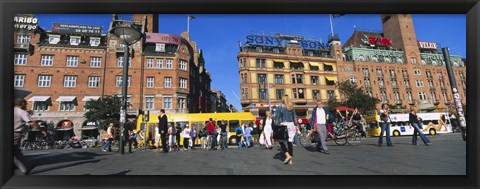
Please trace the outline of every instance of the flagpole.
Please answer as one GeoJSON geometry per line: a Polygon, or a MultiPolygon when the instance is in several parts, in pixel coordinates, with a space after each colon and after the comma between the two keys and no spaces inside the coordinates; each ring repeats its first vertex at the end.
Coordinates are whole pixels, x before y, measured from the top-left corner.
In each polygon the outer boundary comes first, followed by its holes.
{"type": "Polygon", "coordinates": [[[190,15],[188,15],[187,20],[187,33],[189,33],[189,27],[190,15]]]}
{"type": "Polygon", "coordinates": [[[329,14],[330,20],[331,34],[333,38],[334,35],[333,27],[332,20],[332,14],[329,14]]]}

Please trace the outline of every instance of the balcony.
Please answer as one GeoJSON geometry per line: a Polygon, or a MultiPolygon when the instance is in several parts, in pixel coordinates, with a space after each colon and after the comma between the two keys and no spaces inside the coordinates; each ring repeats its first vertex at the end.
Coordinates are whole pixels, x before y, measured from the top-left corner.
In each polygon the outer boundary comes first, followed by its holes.
{"type": "Polygon", "coordinates": [[[435,87],[434,86],[430,86],[430,90],[435,90],[435,87]]]}
{"type": "Polygon", "coordinates": [[[445,90],[448,89],[444,86],[440,86],[440,88],[443,90],[445,90]]]}
{"type": "Polygon", "coordinates": [[[33,47],[34,49],[33,45],[32,45],[29,43],[15,43],[14,48],[17,51],[29,52],[33,52],[33,47]]]}
{"type": "Polygon", "coordinates": [[[400,100],[396,100],[395,103],[397,105],[402,105],[402,101],[400,100]]]}
{"type": "Polygon", "coordinates": [[[435,105],[439,105],[441,103],[437,100],[432,103],[435,105]]]}
{"type": "Polygon", "coordinates": [[[409,76],[407,75],[403,75],[404,80],[405,79],[409,79],[409,76]]]}
{"type": "MultiPolygon", "coordinates": [[[[124,53],[124,47],[116,47],[115,50],[116,53],[124,53]]],[[[133,48],[128,49],[131,51],[129,53],[132,57],[134,53],[134,52],[133,48]]]]}
{"type": "Polygon", "coordinates": [[[416,103],[412,100],[410,101],[408,101],[409,106],[410,105],[414,105],[416,103]]]}

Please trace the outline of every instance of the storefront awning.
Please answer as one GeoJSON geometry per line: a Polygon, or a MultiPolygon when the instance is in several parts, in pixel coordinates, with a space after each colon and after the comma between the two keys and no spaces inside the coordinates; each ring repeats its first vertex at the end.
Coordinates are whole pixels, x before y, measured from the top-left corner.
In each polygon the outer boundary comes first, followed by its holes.
{"type": "Polygon", "coordinates": [[[275,59],[272,61],[276,62],[283,63],[284,61],[285,60],[275,59]]]}
{"type": "Polygon", "coordinates": [[[34,96],[27,101],[48,101],[50,98],[50,96],[34,96]]]}
{"type": "Polygon", "coordinates": [[[330,66],[334,66],[334,63],[322,63],[325,65],[330,66]]]}
{"type": "Polygon", "coordinates": [[[332,76],[325,76],[326,79],[330,81],[336,81],[336,78],[332,76]]]}
{"type": "Polygon", "coordinates": [[[84,101],[97,100],[101,97],[99,96],[86,96],[81,100],[84,101]]]}
{"type": "Polygon", "coordinates": [[[321,65],[317,62],[310,62],[308,63],[312,66],[315,66],[319,67],[321,65]]]}
{"type": "Polygon", "coordinates": [[[61,96],[55,101],[60,102],[70,102],[75,100],[76,98],[76,96],[61,96]]]}

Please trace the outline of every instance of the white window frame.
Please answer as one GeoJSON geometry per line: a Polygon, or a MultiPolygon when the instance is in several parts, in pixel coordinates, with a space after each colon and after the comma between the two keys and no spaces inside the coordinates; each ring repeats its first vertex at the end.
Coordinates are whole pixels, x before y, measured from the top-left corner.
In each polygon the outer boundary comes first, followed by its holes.
{"type": "Polygon", "coordinates": [[[145,106],[147,110],[151,110],[155,108],[155,96],[145,96],[145,98],[146,106],[145,106]]]}
{"type": "Polygon", "coordinates": [[[64,87],[68,88],[72,88],[76,87],[77,76],[67,75],[65,76],[64,77],[64,87]]]}
{"type": "Polygon", "coordinates": [[[26,44],[30,43],[30,35],[18,35],[17,38],[17,43],[20,44],[26,44]]]}
{"type": "Polygon", "coordinates": [[[93,46],[99,46],[100,42],[100,38],[96,37],[91,37],[90,40],[90,45],[93,46]]]}
{"type": "Polygon", "coordinates": [[[172,87],[171,82],[172,84],[172,77],[165,77],[164,80],[164,87],[167,88],[171,88],[172,87]]]}
{"type": "Polygon", "coordinates": [[[163,65],[164,59],[157,59],[157,68],[159,69],[163,69],[163,65]]]}
{"type": "Polygon", "coordinates": [[[187,86],[187,79],[185,78],[180,78],[180,88],[187,89],[188,89],[187,86]]]}
{"type": "Polygon", "coordinates": [[[420,92],[418,93],[419,99],[420,100],[427,100],[428,99],[426,93],[424,92],[420,92]]]}
{"type": "Polygon", "coordinates": [[[101,57],[90,57],[90,67],[95,68],[100,68],[101,66],[101,57]]]}
{"type": "Polygon", "coordinates": [[[155,51],[158,52],[165,52],[165,44],[160,43],[156,43],[156,46],[155,51]]]}
{"type": "Polygon", "coordinates": [[[66,59],[66,66],[69,67],[78,67],[78,56],[67,56],[66,59]]]}
{"type": "Polygon", "coordinates": [[[58,44],[58,43],[60,40],[60,35],[49,35],[49,44],[58,44]]]}
{"type": "Polygon", "coordinates": [[[100,76],[89,76],[88,79],[88,87],[91,88],[98,88],[100,86],[100,82],[101,78],[100,76]]]}
{"type": "Polygon", "coordinates": [[[46,101],[34,101],[32,109],[34,110],[32,111],[38,111],[36,112],[44,111],[48,111],[49,107],[46,101]]]}
{"type": "Polygon", "coordinates": [[[187,62],[183,60],[180,60],[180,69],[183,70],[187,70],[187,62]]]}
{"type": "Polygon", "coordinates": [[[147,80],[147,88],[154,88],[155,78],[156,77],[147,77],[146,82],[147,80]]]}
{"type": "Polygon", "coordinates": [[[70,45],[79,45],[81,42],[81,37],[79,36],[70,36],[70,45]]]}
{"type": "Polygon", "coordinates": [[[41,66],[53,66],[54,59],[54,55],[41,55],[41,66]]]}
{"type": "Polygon", "coordinates": [[[147,58],[146,61],[146,68],[148,69],[152,69],[153,67],[153,63],[154,59],[152,58],[147,58]]]}
{"type": "Polygon", "coordinates": [[[23,54],[19,53],[20,54],[15,54],[14,57],[14,65],[26,65],[27,63],[27,54],[23,54]]]}
{"type": "Polygon", "coordinates": [[[25,76],[26,75],[20,74],[15,74],[14,77],[14,87],[22,87],[24,86],[25,76]]]}
{"type": "Polygon", "coordinates": [[[421,72],[421,70],[419,69],[414,69],[413,72],[414,75],[422,75],[421,72]]]}
{"type": "Polygon", "coordinates": [[[416,80],[416,87],[424,87],[424,83],[423,80],[416,80]]]}
{"type": "MultiPolygon", "coordinates": [[[[122,87],[122,80],[123,76],[116,76],[116,87],[122,87]]],[[[130,87],[131,80],[131,76],[128,76],[127,87],[130,87]]]]}
{"type": "Polygon", "coordinates": [[[166,64],[165,68],[168,69],[173,69],[173,59],[166,59],[166,64]]]}
{"type": "Polygon", "coordinates": [[[417,60],[416,57],[410,57],[412,64],[417,64],[417,60]]]}
{"type": "Polygon", "coordinates": [[[71,101],[61,101],[60,104],[60,111],[75,111],[75,102],[71,101]]]}
{"type": "Polygon", "coordinates": [[[178,97],[177,109],[181,109],[182,110],[186,109],[187,105],[186,107],[186,98],[184,97],[178,97]]]}
{"type": "Polygon", "coordinates": [[[50,75],[39,75],[38,77],[38,81],[37,86],[40,87],[49,87],[51,86],[51,82],[52,76],[50,75]]]}
{"type": "Polygon", "coordinates": [[[167,95],[169,96],[165,95],[163,97],[163,109],[172,109],[173,103],[172,104],[173,98],[174,97],[167,95]]]}
{"type": "Polygon", "coordinates": [[[408,102],[413,102],[413,97],[411,92],[409,91],[405,92],[407,93],[407,96],[408,102]]]}
{"type": "Polygon", "coordinates": [[[382,102],[384,102],[388,101],[388,99],[385,91],[381,91],[380,94],[382,102]]]}

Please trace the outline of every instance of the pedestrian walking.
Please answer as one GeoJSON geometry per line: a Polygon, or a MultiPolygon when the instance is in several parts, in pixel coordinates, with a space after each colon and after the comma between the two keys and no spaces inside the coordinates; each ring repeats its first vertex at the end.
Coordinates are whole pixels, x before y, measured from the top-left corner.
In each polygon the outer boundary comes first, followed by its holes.
{"type": "Polygon", "coordinates": [[[183,144],[183,148],[185,151],[188,150],[189,145],[191,141],[190,142],[191,138],[191,135],[190,137],[191,130],[188,124],[187,125],[186,123],[185,128],[183,132],[183,137],[184,139],[183,144]]]}
{"type": "Polygon", "coordinates": [[[123,135],[124,137],[123,144],[124,142],[123,146],[128,145],[128,151],[129,153],[133,153],[132,150],[132,144],[133,126],[133,122],[129,121],[124,125],[124,131],[123,135]]]}
{"type": "MultiPolygon", "coordinates": [[[[32,128],[41,129],[37,122],[31,119],[30,114],[26,111],[27,103],[26,99],[20,98],[15,99],[14,116],[14,122],[13,126],[14,136],[13,142],[14,152],[14,158],[13,156],[15,166],[19,169],[22,174],[26,175],[30,174],[31,168],[32,166],[26,161],[20,148],[22,139],[25,131],[29,128],[28,127],[32,128]]],[[[40,130],[45,138],[47,136],[47,132],[43,130],[40,130]]]]}
{"type": "Polygon", "coordinates": [[[263,119],[262,124],[264,124],[259,126],[262,128],[263,128],[262,134],[265,140],[265,145],[267,149],[273,149],[272,138],[272,134],[273,132],[272,127],[274,124],[275,123],[273,119],[272,120],[271,112],[269,111],[266,112],[266,117],[263,119]]]}
{"type": "MultiPolygon", "coordinates": [[[[243,140],[244,140],[243,137],[243,131],[242,126],[241,128],[239,124],[235,130],[236,135],[236,139],[238,147],[238,149],[241,149],[242,148],[243,140]]],[[[246,123],[241,124],[243,125],[246,123]]]]}
{"type": "Polygon", "coordinates": [[[159,122],[159,129],[158,129],[161,135],[161,140],[162,144],[163,152],[168,152],[167,139],[168,133],[168,119],[165,113],[165,110],[163,109],[161,109],[161,116],[160,114],[158,118],[159,122]]]}
{"type": "Polygon", "coordinates": [[[156,152],[160,152],[160,145],[161,135],[159,131],[159,127],[155,127],[155,140],[156,152]]]}
{"type": "Polygon", "coordinates": [[[192,124],[192,128],[190,134],[192,142],[191,150],[192,148],[194,151],[196,143],[197,132],[196,128],[197,129],[195,124],[192,124]]]}
{"type": "Polygon", "coordinates": [[[220,145],[220,147],[223,151],[223,149],[227,149],[228,148],[227,131],[227,125],[225,120],[222,120],[220,125],[219,126],[221,130],[220,131],[221,140],[220,145]]]}
{"type": "Polygon", "coordinates": [[[320,100],[317,101],[317,105],[313,110],[313,112],[309,124],[313,126],[313,130],[318,132],[316,132],[320,140],[317,143],[316,148],[321,152],[328,155],[329,154],[328,148],[326,144],[327,134],[327,125],[329,124],[334,125],[336,124],[336,120],[334,114],[331,113],[328,109],[324,108],[323,102],[320,100]]]}
{"type": "Polygon", "coordinates": [[[179,125],[181,124],[176,124],[175,128],[176,132],[176,149],[179,150],[180,150],[180,148],[181,144],[180,146],[181,133],[183,130],[181,126],[179,125]]]}
{"type": "Polygon", "coordinates": [[[296,119],[296,114],[294,109],[293,108],[293,104],[287,94],[282,99],[282,104],[280,104],[277,108],[275,118],[275,122],[287,127],[288,133],[288,141],[287,139],[288,150],[285,145],[285,141],[280,141],[280,144],[282,151],[285,155],[285,158],[284,163],[287,164],[293,164],[292,155],[293,157],[293,148],[292,143],[294,139],[296,129],[294,128],[296,127],[294,122],[296,119]]]}
{"type": "Polygon", "coordinates": [[[417,145],[417,133],[426,146],[432,145],[431,144],[429,140],[422,132],[419,126],[420,123],[421,125],[421,118],[418,117],[417,112],[417,108],[416,106],[412,106],[410,110],[409,116],[409,120],[410,124],[414,129],[414,133],[412,139],[412,145],[417,145]]]}
{"type": "Polygon", "coordinates": [[[252,144],[252,129],[250,125],[248,125],[245,129],[245,139],[247,148],[250,148],[252,144]]]}
{"type": "Polygon", "coordinates": [[[390,134],[390,126],[391,120],[389,116],[390,112],[389,105],[387,104],[382,104],[382,108],[379,112],[380,116],[380,122],[381,130],[378,142],[379,147],[382,147],[383,139],[383,133],[385,132],[387,142],[387,146],[392,147],[393,145],[391,141],[390,134]]]}
{"type": "Polygon", "coordinates": [[[108,129],[107,127],[107,132],[105,133],[103,139],[104,137],[105,142],[103,146],[102,145],[102,149],[105,153],[106,152],[108,148],[109,153],[110,152],[112,151],[111,148],[111,144],[114,138],[113,134],[114,124],[115,123],[110,123],[108,129]]]}
{"type": "Polygon", "coordinates": [[[211,148],[209,149],[213,150],[216,150],[217,141],[216,138],[216,127],[214,122],[212,118],[209,118],[208,129],[209,137],[212,143],[211,144],[211,148]]]}
{"type": "Polygon", "coordinates": [[[177,131],[176,127],[175,127],[170,124],[168,124],[168,128],[169,142],[168,140],[169,147],[168,151],[171,152],[176,146],[177,148],[176,144],[176,141],[177,131]]]}

